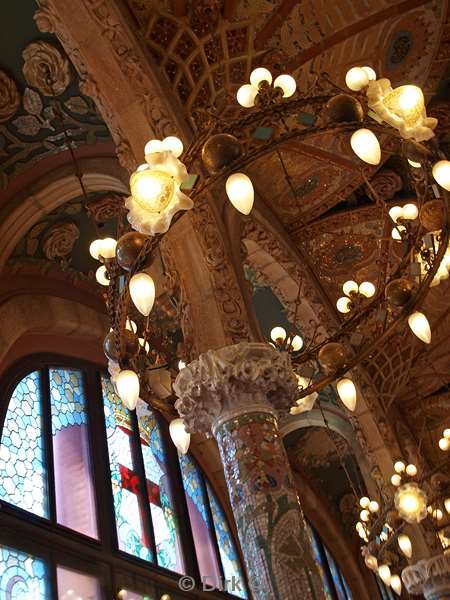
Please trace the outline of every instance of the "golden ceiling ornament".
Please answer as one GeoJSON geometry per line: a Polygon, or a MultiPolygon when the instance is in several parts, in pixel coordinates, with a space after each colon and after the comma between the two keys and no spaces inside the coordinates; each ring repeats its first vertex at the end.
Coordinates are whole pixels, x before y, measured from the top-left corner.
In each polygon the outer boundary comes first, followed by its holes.
{"type": "Polygon", "coordinates": [[[75,223],[68,222],[64,223],[57,223],[48,230],[44,236],[42,243],[42,249],[44,254],[48,260],[60,260],[68,257],[72,251],[77,240],[79,239],[80,233],[79,229],[75,223]]]}
{"type": "Polygon", "coordinates": [[[20,105],[20,96],[15,81],[7,75],[4,71],[0,71],[0,123],[10,120],[16,113],[20,105]]]}
{"type": "Polygon", "coordinates": [[[368,106],[384,121],[399,131],[400,135],[405,139],[412,139],[417,142],[421,142],[431,139],[434,135],[433,131],[437,125],[437,119],[427,116],[423,92],[419,87],[412,85],[404,85],[393,89],[389,79],[385,78],[369,82],[367,89],[368,106]]]}
{"type": "Polygon", "coordinates": [[[29,86],[36,89],[45,96],[59,96],[66,90],[71,81],[71,69],[69,61],[60,51],[56,46],[44,41],[38,41],[30,44],[26,47],[22,54],[24,62],[23,69],[23,73],[29,86]]]}

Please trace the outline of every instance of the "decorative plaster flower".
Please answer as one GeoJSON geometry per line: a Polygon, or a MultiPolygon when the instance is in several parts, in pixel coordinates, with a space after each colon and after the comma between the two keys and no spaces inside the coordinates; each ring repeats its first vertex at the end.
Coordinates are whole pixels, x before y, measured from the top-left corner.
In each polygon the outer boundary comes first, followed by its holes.
{"type": "Polygon", "coordinates": [[[193,206],[192,200],[179,189],[188,174],[185,165],[175,157],[174,153],[170,151],[157,151],[146,154],[147,164],[141,165],[132,175],[130,179],[131,196],[125,201],[125,205],[129,212],[127,218],[133,228],[143,234],[152,235],[166,232],[169,228],[173,216],[180,210],[190,210],[193,206]]]}
{"type": "Polygon", "coordinates": [[[433,131],[437,125],[437,118],[427,117],[423,93],[419,87],[412,85],[406,85],[393,89],[390,80],[384,78],[376,81],[370,81],[367,89],[368,105],[380,118],[398,130],[404,139],[413,139],[418,142],[428,140],[434,136],[433,131]]]}
{"type": "Polygon", "coordinates": [[[72,252],[74,246],[80,235],[78,227],[73,223],[57,223],[48,230],[43,240],[42,247],[44,253],[48,260],[57,260],[65,258],[72,252]]]}
{"type": "Polygon", "coordinates": [[[0,70],[0,122],[5,122],[14,116],[18,109],[20,104],[20,96],[15,83],[7,74],[0,70]]]}
{"type": "Polygon", "coordinates": [[[22,54],[24,60],[23,73],[28,84],[46,96],[56,96],[62,94],[67,88],[71,80],[71,74],[69,61],[57,48],[48,42],[39,41],[30,44],[26,47],[22,54]]]}

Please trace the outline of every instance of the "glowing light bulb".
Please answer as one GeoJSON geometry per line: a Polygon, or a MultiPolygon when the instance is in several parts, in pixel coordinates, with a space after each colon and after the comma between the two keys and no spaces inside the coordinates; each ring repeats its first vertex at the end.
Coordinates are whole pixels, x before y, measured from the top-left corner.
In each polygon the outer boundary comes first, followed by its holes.
{"type": "Polygon", "coordinates": [[[417,475],[417,469],[415,465],[413,464],[408,464],[406,468],[406,472],[409,476],[413,477],[417,475]]]}
{"type": "Polygon", "coordinates": [[[446,160],[441,160],[434,164],[432,171],[433,176],[437,183],[443,188],[448,191],[450,191],[450,161],[446,160]]]}
{"type": "Polygon", "coordinates": [[[272,82],[272,75],[270,71],[266,68],[262,67],[258,67],[251,72],[250,77],[250,82],[253,87],[258,88],[261,83],[266,82],[270,85],[272,82]]]}
{"type": "Polygon", "coordinates": [[[443,437],[449,439],[450,441],[450,428],[448,428],[443,431],[443,437]]]}
{"type": "Polygon", "coordinates": [[[371,501],[368,508],[370,512],[375,513],[379,511],[379,506],[378,502],[374,501],[371,501]]]}
{"type": "Polygon", "coordinates": [[[368,508],[369,504],[370,504],[370,500],[369,498],[364,496],[360,500],[360,504],[361,508],[368,508]]]}
{"type": "Polygon", "coordinates": [[[131,319],[127,319],[126,321],[125,328],[135,333],[137,332],[137,327],[136,323],[132,320],[131,319]]]}
{"type": "Polygon", "coordinates": [[[407,159],[408,163],[414,168],[419,168],[421,167],[421,163],[414,161],[410,159],[407,159]]]}
{"type": "Polygon", "coordinates": [[[258,94],[258,88],[257,88],[250,84],[245,84],[239,88],[236,95],[238,103],[242,106],[246,108],[250,108],[254,106],[256,97],[258,94]]]}
{"type": "Polygon", "coordinates": [[[370,517],[370,514],[368,510],[367,509],[363,509],[360,513],[360,517],[361,521],[366,522],[368,522],[370,517]]]}
{"type": "Polygon", "coordinates": [[[95,260],[99,260],[101,244],[102,244],[102,240],[100,239],[96,239],[90,244],[89,249],[90,254],[95,260]]]}
{"type": "Polygon", "coordinates": [[[429,323],[426,317],[423,313],[417,311],[408,316],[408,322],[409,326],[414,334],[422,341],[427,344],[431,344],[431,331],[429,323]]]}
{"type": "Polygon", "coordinates": [[[289,98],[294,94],[296,90],[296,83],[295,79],[291,76],[287,74],[282,74],[277,77],[274,82],[273,85],[274,88],[281,88],[283,92],[283,98],[289,98]]]}
{"type": "Polygon", "coordinates": [[[154,281],[152,277],[146,273],[142,272],[133,275],[129,282],[129,289],[131,298],[134,304],[141,314],[145,316],[149,315],[153,307],[156,293],[154,281]]]}
{"type": "Polygon", "coordinates": [[[139,343],[144,349],[146,353],[148,353],[150,349],[150,346],[148,341],[147,341],[143,338],[138,338],[139,342],[139,343]]]}
{"type": "Polygon", "coordinates": [[[402,215],[403,219],[409,220],[413,220],[417,219],[419,212],[417,206],[413,203],[409,203],[405,205],[404,205],[402,209],[402,215]]]}
{"type": "Polygon", "coordinates": [[[401,241],[402,239],[402,233],[406,232],[406,227],[402,225],[398,225],[392,229],[392,239],[396,240],[397,241],[401,241]]]}
{"type": "Polygon", "coordinates": [[[450,447],[450,440],[446,438],[441,438],[439,441],[439,448],[443,451],[448,451],[450,447]]]}
{"type": "Polygon", "coordinates": [[[169,136],[164,138],[162,142],[162,147],[164,151],[169,151],[177,158],[182,155],[184,149],[182,141],[178,137],[174,136],[169,136]]]}
{"type": "Polygon", "coordinates": [[[350,281],[346,281],[343,285],[343,292],[348,296],[349,296],[353,293],[357,293],[359,289],[358,285],[355,281],[349,280],[350,281]]]}
{"type": "Polygon", "coordinates": [[[180,359],[178,363],[178,368],[180,371],[185,368],[186,368],[186,364],[185,361],[180,359]]]}
{"type": "Polygon", "coordinates": [[[375,293],[376,289],[374,285],[370,282],[367,281],[363,282],[359,285],[359,293],[367,298],[368,298],[372,297],[375,293]]]}
{"type": "Polygon", "coordinates": [[[287,335],[285,330],[283,327],[277,326],[278,327],[274,327],[271,331],[271,339],[276,343],[282,344],[285,340],[287,335]]]}
{"type": "Polygon", "coordinates": [[[345,80],[347,87],[353,91],[359,91],[368,85],[369,81],[369,76],[368,72],[364,69],[359,67],[354,67],[349,70],[346,74],[345,80]]]}
{"type": "Polygon", "coordinates": [[[96,279],[99,284],[104,286],[108,286],[110,282],[107,273],[106,267],[103,265],[97,269],[96,274],[96,279]]]}
{"type": "Polygon", "coordinates": [[[357,398],[356,388],[352,380],[348,378],[343,378],[337,381],[336,385],[339,396],[341,400],[348,410],[353,411],[355,410],[357,398]]]}
{"type": "Polygon", "coordinates": [[[402,207],[398,206],[395,206],[390,209],[388,214],[395,223],[397,223],[399,219],[403,216],[403,211],[402,207]]]}
{"type": "Polygon", "coordinates": [[[171,202],[175,193],[175,187],[174,178],[167,173],[156,169],[148,169],[140,171],[135,171],[130,178],[130,186],[131,194],[138,204],[143,208],[151,212],[159,213],[165,209],[171,202]]]}
{"type": "Polygon", "coordinates": [[[450,498],[446,498],[444,501],[444,505],[446,510],[449,515],[450,513],[450,498]]]}
{"type": "Polygon", "coordinates": [[[351,309],[351,299],[346,296],[342,297],[337,300],[336,304],[338,311],[345,314],[345,313],[349,313],[351,309]]]}
{"type": "Polygon", "coordinates": [[[391,475],[391,483],[396,487],[400,486],[401,484],[401,477],[398,473],[391,475]]]}
{"type": "Polygon", "coordinates": [[[177,418],[170,422],[169,428],[170,436],[180,455],[185,455],[188,451],[190,443],[190,433],[187,433],[185,427],[183,419],[177,418]]]}
{"type": "Polygon", "coordinates": [[[414,125],[422,114],[424,109],[424,97],[422,91],[419,87],[412,85],[405,85],[397,88],[387,95],[384,101],[385,106],[402,120],[409,126],[414,125]]]}
{"type": "Polygon", "coordinates": [[[136,373],[130,370],[122,370],[118,375],[115,382],[118,394],[125,406],[130,410],[135,410],[139,396],[140,388],[139,379],[136,373]]]}
{"type": "Polygon", "coordinates": [[[405,471],[406,466],[405,466],[404,462],[400,461],[396,461],[394,465],[394,469],[397,473],[401,473],[405,471]]]}
{"type": "Polygon", "coordinates": [[[426,517],[427,509],[427,497],[423,490],[415,483],[407,483],[398,488],[394,498],[396,507],[399,513],[400,517],[410,523],[419,522],[426,517]]]}
{"type": "Polygon", "coordinates": [[[254,201],[254,192],[253,185],[249,177],[242,173],[234,173],[227,178],[226,185],[226,192],[229,199],[233,206],[240,212],[245,215],[249,215],[252,209],[254,201]]]}
{"type": "Polygon", "coordinates": [[[381,160],[381,148],[378,139],[372,131],[363,128],[358,130],[353,133],[350,140],[352,149],[359,158],[365,162],[372,165],[378,165],[381,160]]]}
{"type": "Polygon", "coordinates": [[[432,516],[435,520],[439,521],[443,519],[443,512],[439,508],[434,510],[433,509],[432,516]]]}
{"type": "Polygon", "coordinates": [[[295,352],[296,352],[300,351],[303,346],[303,340],[300,335],[295,335],[292,340],[291,345],[291,349],[295,352]]]}
{"type": "Polygon", "coordinates": [[[155,139],[153,139],[148,142],[147,143],[144,148],[144,154],[146,155],[154,153],[161,152],[164,150],[162,141],[155,139]]]}
{"type": "Polygon", "coordinates": [[[378,562],[376,557],[372,555],[368,554],[367,553],[364,559],[366,565],[369,569],[373,571],[377,571],[378,567],[378,562]]]}
{"type": "Polygon", "coordinates": [[[390,585],[391,577],[391,572],[389,566],[385,564],[379,566],[378,571],[379,576],[382,580],[384,584],[388,586],[390,585]]]}
{"type": "Polygon", "coordinates": [[[404,534],[400,534],[398,537],[398,545],[401,551],[407,558],[411,558],[412,556],[412,544],[410,539],[408,535],[404,534]]]}
{"type": "Polygon", "coordinates": [[[400,596],[402,591],[402,585],[400,577],[396,574],[391,576],[390,583],[391,588],[392,588],[397,595],[400,596]]]}
{"type": "Polygon", "coordinates": [[[362,68],[366,73],[368,75],[369,81],[375,81],[377,77],[375,70],[369,66],[363,66],[362,68]]]}

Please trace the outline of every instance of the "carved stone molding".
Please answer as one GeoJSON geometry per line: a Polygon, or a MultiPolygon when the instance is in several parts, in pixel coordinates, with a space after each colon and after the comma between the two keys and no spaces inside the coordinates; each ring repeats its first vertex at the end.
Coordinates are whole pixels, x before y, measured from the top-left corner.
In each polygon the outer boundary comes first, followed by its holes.
{"type": "Polygon", "coordinates": [[[20,105],[20,96],[15,82],[7,74],[0,70],[0,123],[7,121],[13,117],[17,111],[20,105]]]}
{"type": "Polygon", "coordinates": [[[439,555],[426,560],[422,560],[415,564],[404,569],[402,573],[402,579],[408,592],[412,594],[423,594],[427,600],[444,600],[450,597],[450,555],[439,555]]]}
{"type": "Polygon", "coordinates": [[[213,431],[222,423],[241,414],[258,411],[273,412],[279,409],[286,410],[292,405],[297,387],[297,382],[291,367],[289,356],[275,350],[267,344],[257,343],[242,343],[226,347],[219,350],[206,352],[180,372],[174,384],[174,389],[178,399],[175,406],[190,432],[208,432],[213,431]]]}

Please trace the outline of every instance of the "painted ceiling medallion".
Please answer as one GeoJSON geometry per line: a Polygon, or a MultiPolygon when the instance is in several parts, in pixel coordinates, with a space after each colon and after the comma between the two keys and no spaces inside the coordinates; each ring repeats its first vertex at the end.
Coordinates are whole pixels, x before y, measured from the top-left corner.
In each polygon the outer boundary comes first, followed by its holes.
{"type": "Polygon", "coordinates": [[[0,122],[6,122],[14,116],[20,105],[20,96],[15,82],[4,72],[0,70],[0,122]]]}
{"type": "Polygon", "coordinates": [[[129,212],[127,218],[135,231],[149,235],[167,232],[174,215],[181,210],[189,210],[194,206],[191,199],[181,191],[180,186],[188,175],[185,165],[170,151],[158,151],[146,154],[147,164],[142,165],[132,175],[130,179],[131,196],[126,200],[125,205],[129,212]]]}
{"type": "Polygon", "coordinates": [[[30,44],[26,47],[22,54],[24,60],[23,73],[27,82],[31,87],[35,88],[45,96],[57,96],[63,94],[71,82],[71,74],[70,65],[68,59],[62,55],[58,48],[48,42],[38,41],[30,44]]]}

